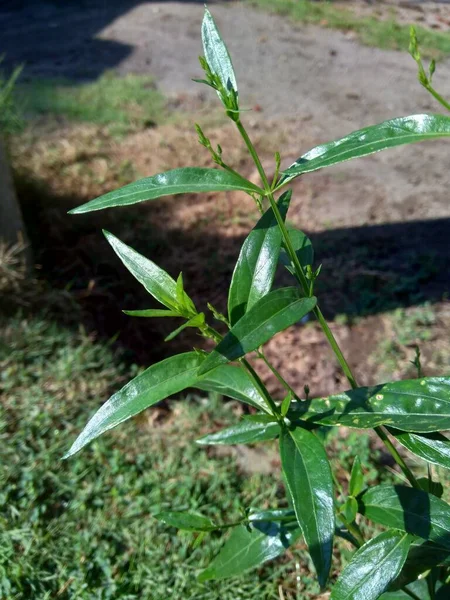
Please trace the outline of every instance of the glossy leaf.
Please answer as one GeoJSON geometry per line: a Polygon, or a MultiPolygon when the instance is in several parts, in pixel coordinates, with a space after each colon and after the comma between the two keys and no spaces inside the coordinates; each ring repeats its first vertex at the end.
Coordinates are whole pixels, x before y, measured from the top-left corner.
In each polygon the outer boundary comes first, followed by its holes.
{"type": "Polygon", "coordinates": [[[338,140],[315,147],[295,161],[282,175],[279,185],[287,182],[304,173],[310,172],[355,158],[362,157],[386,149],[406,144],[450,136],[450,118],[445,116],[432,114],[419,114],[390,120],[354,132],[338,140]]]}
{"type": "Polygon", "coordinates": [[[155,364],[133,379],[111,397],[92,417],[65,456],[66,459],[80,450],[87,444],[102,434],[145,409],[166,398],[188,387],[193,387],[197,380],[197,372],[205,357],[195,351],[176,355],[155,364]]]}
{"type": "Polygon", "coordinates": [[[167,525],[181,530],[190,531],[211,531],[217,528],[211,519],[204,516],[193,513],[177,511],[165,511],[155,515],[155,518],[167,525]]]}
{"type": "Polygon", "coordinates": [[[330,465],[324,447],[318,438],[310,431],[300,428],[290,431],[284,431],[280,439],[280,453],[283,471],[288,489],[298,521],[318,575],[319,582],[322,588],[326,583],[331,565],[335,524],[333,492],[333,483],[330,465]]]}
{"type": "Polygon", "coordinates": [[[428,434],[421,434],[421,435],[390,429],[390,432],[395,436],[396,440],[412,453],[430,463],[435,464],[450,470],[450,440],[443,435],[437,432],[428,434]]]}
{"type": "Polygon", "coordinates": [[[358,508],[358,504],[356,500],[353,496],[349,496],[346,500],[344,504],[341,509],[341,513],[345,516],[346,523],[352,523],[355,519],[357,514],[358,508]]]}
{"type": "MultiPolygon", "coordinates": [[[[312,265],[314,261],[314,253],[311,241],[303,232],[293,227],[288,225],[287,228],[290,240],[301,265],[305,270],[308,265],[312,265]]],[[[283,243],[279,258],[281,263],[293,274],[296,272],[292,265],[288,254],[285,249],[283,243]]]]}
{"type": "Polygon", "coordinates": [[[144,287],[153,297],[168,308],[178,313],[180,309],[177,299],[176,284],[175,280],[167,273],[150,260],[146,258],[121,241],[111,233],[104,231],[105,237],[124,265],[130,272],[144,287]]]}
{"type": "Polygon", "coordinates": [[[288,509],[271,509],[262,511],[254,510],[250,511],[248,517],[249,521],[288,521],[296,523],[295,511],[288,509]]]}
{"type": "Polygon", "coordinates": [[[237,174],[225,170],[194,167],[187,167],[172,170],[142,179],[101,196],[71,210],[69,214],[80,214],[112,207],[129,205],[170,195],[222,191],[235,191],[239,190],[251,193],[264,193],[260,188],[237,174]]]}
{"type": "MultiPolygon", "coordinates": [[[[229,291],[228,302],[228,313],[231,325],[235,324],[253,305],[270,291],[275,274],[281,247],[281,233],[273,211],[270,207],[261,218],[243,243],[238,260],[235,267],[229,291]]],[[[281,215],[285,219],[292,193],[291,189],[280,197],[278,204],[281,215]]]]}
{"type": "Polygon", "coordinates": [[[423,491],[403,486],[382,485],[370,489],[364,493],[360,500],[360,512],[373,521],[380,524],[407,532],[411,534],[436,543],[445,548],[450,548],[450,505],[433,495],[423,491]]]}
{"type": "Polygon", "coordinates": [[[350,480],[349,485],[349,494],[354,497],[358,496],[363,489],[364,485],[364,478],[361,466],[361,462],[358,456],[355,456],[354,461],[352,467],[350,480]]]}
{"type": "Polygon", "coordinates": [[[274,422],[268,423],[259,423],[246,420],[243,420],[237,424],[212,434],[207,435],[197,440],[196,443],[202,445],[223,445],[246,444],[275,439],[280,435],[280,428],[278,424],[274,422]]]}
{"type": "Polygon", "coordinates": [[[205,373],[227,362],[235,360],[258,348],[279,332],[299,321],[315,307],[316,297],[302,298],[297,288],[291,287],[273,290],[256,303],[231,329],[206,360],[199,373],[205,373]]]}
{"type": "Polygon", "coordinates": [[[201,29],[203,47],[205,58],[212,73],[218,76],[224,91],[228,95],[232,93],[232,89],[237,96],[237,84],[230,56],[211,14],[208,9],[205,9],[204,17],[202,23],[202,31],[201,29]]]}
{"type": "Polygon", "coordinates": [[[205,391],[218,393],[224,396],[238,400],[265,412],[268,411],[267,405],[257,389],[245,371],[240,367],[229,365],[222,365],[201,378],[196,382],[195,387],[205,391]]]}
{"type": "Polygon", "coordinates": [[[355,552],[350,562],[345,568],[332,590],[330,600],[377,600],[382,593],[386,591],[389,585],[398,575],[406,559],[411,541],[409,535],[395,531],[388,531],[379,535],[365,544],[355,552]]]}
{"type": "Polygon", "coordinates": [[[248,570],[260,566],[265,562],[279,556],[300,537],[300,530],[296,525],[288,527],[278,523],[272,522],[257,521],[250,524],[248,529],[242,525],[235,528],[232,532],[230,537],[218,554],[204,571],[198,577],[199,581],[215,580],[236,577],[248,570]]]}
{"type": "Polygon", "coordinates": [[[341,425],[357,428],[371,428],[381,425],[389,425],[410,432],[430,432],[450,429],[450,377],[432,377],[393,382],[371,387],[362,387],[325,398],[319,398],[308,401],[292,403],[289,415],[293,418],[298,417],[323,425],[341,425]]]}
{"type": "Polygon", "coordinates": [[[129,316],[150,318],[151,317],[179,317],[179,313],[175,311],[160,309],[144,309],[140,310],[122,310],[123,313],[129,316]]]}

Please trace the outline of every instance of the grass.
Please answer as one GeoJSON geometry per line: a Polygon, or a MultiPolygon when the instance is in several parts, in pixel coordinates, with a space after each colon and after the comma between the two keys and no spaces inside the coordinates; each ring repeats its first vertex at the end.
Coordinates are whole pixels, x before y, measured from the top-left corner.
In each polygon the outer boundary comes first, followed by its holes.
{"type": "MultiPolygon", "coordinates": [[[[196,575],[219,549],[223,537],[213,534],[194,550],[192,535],[178,533],[154,520],[151,515],[168,508],[197,510],[223,521],[239,518],[243,507],[253,506],[263,508],[282,506],[285,501],[277,467],[270,474],[244,473],[237,467],[235,454],[204,450],[192,442],[201,435],[236,421],[240,413],[237,403],[224,404],[217,398],[188,397],[186,402],[173,402],[168,409],[158,408],[104,436],[86,451],[64,463],[60,459],[90,415],[108,395],[139,369],[125,366],[109,344],[99,342],[81,330],[73,332],[40,317],[26,318],[19,316],[0,323],[0,353],[2,408],[0,419],[0,537],[0,597],[10,600],[23,599],[149,599],[173,598],[219,600],[279,599],[278,585],[282,585],[286,598],[304,600],[319,593],[301,546],[286,556],[237,580],[204,584],[197,583],[196,575]]],[[[369,437],[354,433],[343,437],[341,432],[328,430],[327,444],[339,477],[343,482],[356,454],[362,458],[368,486],[380,482],[380,452],[371,453],[369,437]]],[[[339,544],[334,567],[336,574],[349,555],[345,545],[339,544]]]]}
{"type": "Polygon", "coordinates": [[[107,126],[112,133],[121,134],[159,124],[163,120],[165,112],[165,100],[157,89],[151,76],[129,74],[122,77],[108,71],[94,82],[79,84],[62,80],[41,79],[18,85],[17,94],[21,99],[22,110],[31,119],[41,116],[62,117],[72,121],[83,121],[107,126]]]}
{"type": "MultiPolygon", "coordinates": [[[[334,6],[328,1],[314,2],[307,0],[251,0],[252,3],[274,13],[287,16],[307,24],[315,24],[343,31],[352,31],[356,33],[359,40],[366,45],[378,47],[384,49],[407,50],[409,46],[409,26],[396,23],[395,19],[382,20],[375,17],[359,16],[347,9],[334,6]]],[[[438,59],[442,58],[450,54],[450,36],[446,33],[436,32],[416,25],[417,34],[420,41],[420,47],[423,56],[438,59]]]]}

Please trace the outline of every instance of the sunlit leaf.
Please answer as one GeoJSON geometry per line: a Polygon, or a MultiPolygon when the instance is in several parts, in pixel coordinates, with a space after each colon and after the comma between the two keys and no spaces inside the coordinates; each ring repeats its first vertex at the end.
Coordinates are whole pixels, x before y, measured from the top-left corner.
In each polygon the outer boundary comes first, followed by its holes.
{"type": "Polygon", "coordinates": [[[280,428],[278,424],[274,422],[268,423],[259,423],[246,420],[243,420],[237,424],[212,434],[207,435],[197,440],[197,444],[204,445],[223,445],[246,444],[275,439],[280,433],[280,428]]]}

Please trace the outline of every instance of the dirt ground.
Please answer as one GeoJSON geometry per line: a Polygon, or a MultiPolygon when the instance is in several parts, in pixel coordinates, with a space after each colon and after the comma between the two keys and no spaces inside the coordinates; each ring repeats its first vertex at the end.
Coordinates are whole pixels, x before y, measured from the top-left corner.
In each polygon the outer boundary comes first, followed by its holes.
{"type": "MultiPolygon", "coordinates": [[[[384,339],[396,344],[396,331],[386,313],[387,308],[410,311],[426,300],[435,304],[435,317],[424,345],[429,374],[449,367],[450,351],[444,329],[450,322],[448,306],[450,251],[448,242],[450,230],[448,142],[432,142],[387,152],[308,175],[295,183],[290,219],[312,236],[318,263],[323,262],[323,303],[328,316],[351,315],[333,326],[363,384],[374,382],[381,374],[374,353],[384,339]]],[[[408,54],[363,47],[345,33],[304,26],[254,9],[243,3],[217,2],[210,6],[231,52],[241,92],[241,104],[251,110],[244,118],[270,171],[273,152],[280,149],[285,167],[313,146],[391,117],[424,112],[439,112],[439,108],[416,81],[416,66],[408,54]]],[[[77,231],[61,209],[110,189],[110,169],[130,160],[135,173],[144,176],[172,167],[209,163],[207,154],[198,149],[192,129],[183,122],[140,132],[119,143],[101,139],[99,130],[86,128],[82,158],[74,130],[61,131],[32,147],[17,146],[14,157],[18,173],[29,174],[34,161],[42,183],[55,200],[54,211],[42,220],[36,238],[48,231],[54,241],[51,253],[63,259],[59,267],[44,249],[40,261],[59,285],[70,280],[84,311],[94,313],[93,326],[108,336],[120,329],[123,341],[133,337],[129,345],[140,359],[156,358],[163,331],[128,324],[117,313],[117,297],[125,308],[145,307],[143,298],[128,280],[118,284],[116,278],[125,274],[107,258],[106,244],[99,245],[98,228],[113,219],[105,214],[80,220],[77,231]],[[53,160],[41,159],[51,147],[53,160]]],[[[29,59],[29,75],[92,76],[113,65],[119,72],[151,73],[173,106],[190,111],[195,120],[210,125],[211,137],[222,144],[227,161],[241,168],[251,179],[257,176],[230,125],[217,124],[209,113],[209,91],[190,81],[199,74],[201,2],[138,2],[127,11],[117,11],[107,16],[96,6],[75,18],[72,13],[50,9],[34,16],[34,36],[25,35],[17,15],[10,17],[12,25],[5,39],[6,46],[21,47],[16,59],[29,59]],[[72,24],[74,34],[69,41],[60,39],[60,53],[33,46],[35,40],[43,39],[49,21],[58,40],[61,27],[72,24]],[[83,28],[90,18],[89,35],[83,28]]],[[[225,292],[240,245],[256,214],[249,198],[220,194],[173,199],[129,209],[123,223],[113,222],[125,239],[176,275],[182,269],[191,295],[202,305],[207,298],[224,310],[225,292]]],[[[297,387],[308,383],[313,393],[322,394],[347,387],[315,325],[293,328],[271,342],[267,351],[277,365],[288,364],[286,376],[297,387]]],[[[450,98],[450,60],[439,63],[435,81],[442,94],[450,98]]],[[[409,373],[414,334],[399,360],[403,366],[389,369],[398,377],[409,373]]],[[[31,204],[30,188],[21,183],[21,197],[31,204]]]]}

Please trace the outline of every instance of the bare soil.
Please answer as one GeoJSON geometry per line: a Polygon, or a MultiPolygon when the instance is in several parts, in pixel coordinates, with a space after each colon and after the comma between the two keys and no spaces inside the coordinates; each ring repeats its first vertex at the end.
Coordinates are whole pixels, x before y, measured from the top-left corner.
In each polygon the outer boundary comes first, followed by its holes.
{"type": "MultiPolygon", "coordinates": [[[[223,311],[226,305],[226,290],[242,240],[258,216],[250,198],[235,193],[179,197],[127,209],[78,218],[65,216],[65,209],[135,178],[178,166],[210,164],[208,155],[198,146],[192,128],[183,120],[114,141],[100,128],[62,128],[31,143],[29,138],[18,140],[13,150],[19,189],[34,241],[41,249],[40,260],[44,274],[61,288],[69,282],[86,324],[109,336],[120,330],[120,339],[140,362],[161,358],[160,344],[168,325],[133,321],[120,315],[118,308],[145,308],[147,299],[112,259],[107,245],[100,239],[99,226],[105,226],[176,275],[182,270],[190,293],[201,307],[209,300],[223,311]]],[[[312,236],[318,263],[324,263],[320,292],[329,318],[345,313],[350,318],[338,319],[333,327],[362,383],[376,382],[382,370],[374,354],[387,339],[395,346],[397,333],[385,311],[397,309],[414,310],[416,305],[432,301],[436,317],[423,344],[426,371],[431,374],[449,367],[450,350],[445,332],[450,324],[448,305],[450,250],[448,242],[450,229],[448,142],[432,142],[387,152],[309,175],[295,183],[290,219],[312,236]]],[[[313,146],[391,117],[440,110],[417,82],[415,65],[409,55],[360,46],[347,34],[300,25],[250,8],[247,4],[218,2],[211,7],[231,52],[242,92],[242,105],[252,109],[244,118],[270,172],[274,150],[281,150],[284,167],[313,146]]],[[[173,2],[147,2],[115,15],[113,22],[99,16],[99,8],[79,14],[69,52],[33,59],[32,74],[84,75],[75,51],[83,46],[83,23],[90,19],[103,24],[92,37],[97,47],[127,47],[127,51],[114,66],[120,72],[152,73],[172,104],[207,126],[207,133],[224,148],[226,160],[254,179],[258,177],[230,124],[223,125],[209,109],[209,91],[190,81],[199,74],[201,3],[173,2]]],[[[316,395],[347,387],[315,324],[292,328],[269,343],[268,352],[276,366],[283,365],[288,381],[300,388],[307,383],[316,395]]],[[[401,377],[412,373],[408,360],[413,357],[413,335],[390,373],[401,377]]],[[[450,97],[450,60],[439,64],[436,80],[441,93],[450,97]]],[[[24,38],[22,56],[33,53],[33,40],[45,35],[45,19],[36,19],[36,36],[24,38]]],[[[89,73],[96,73],[106,66],[103,52],[91,53],[87,45],[89,73]]],[[[72,18],[69,12],[53,12],[50,21],[57,31],[72,18]]],[[[183,337],[178,348],[204,343],[198,338],[183,337]]],[[[273,390],[280,392],[267,373],[266,378],[273,390]]]]}

